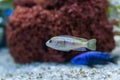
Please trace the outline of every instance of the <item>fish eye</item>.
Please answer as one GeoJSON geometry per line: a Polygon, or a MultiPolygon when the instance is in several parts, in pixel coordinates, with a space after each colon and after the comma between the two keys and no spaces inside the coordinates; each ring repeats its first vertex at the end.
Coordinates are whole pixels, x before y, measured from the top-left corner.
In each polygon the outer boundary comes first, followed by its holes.
{"type": "Polygon", "coordinates": [[[52,43],[52,40],[49,40],[49,43],[52,43]]]}
{"type": "Polygon", "coordinates": [[[77,60],[81,60],[79,57],[77,60]]]}

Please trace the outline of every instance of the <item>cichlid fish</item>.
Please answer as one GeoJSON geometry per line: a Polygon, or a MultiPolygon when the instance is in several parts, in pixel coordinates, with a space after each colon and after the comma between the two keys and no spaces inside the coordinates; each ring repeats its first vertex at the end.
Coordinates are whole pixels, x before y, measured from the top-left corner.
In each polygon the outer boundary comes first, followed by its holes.
{"type": "Polygon", "coordinates": [[[87,48],[91,50],[96,50],[96,39],[87,40],[87,39],[77,37],[65,35],[61,35],[63,36],[57,36],[52,38],[46,42],[46,44],[47,46],[56,50],[63,51],[69,51],[73,50],[78,51],[86,51],[86,47],[87,48]]]}
{"type": "Polygon", "coordinates": [[[75,57],[71,60],[71,63],[79,65],[87,65],[91,67],[96,64],[107,64],[109,62],[116,63],[116,61],[118,57],[116,56],[112,56],[110,52],[103,52],[93,51],[89,51],[91,52],[86,52],[75,57]]]}

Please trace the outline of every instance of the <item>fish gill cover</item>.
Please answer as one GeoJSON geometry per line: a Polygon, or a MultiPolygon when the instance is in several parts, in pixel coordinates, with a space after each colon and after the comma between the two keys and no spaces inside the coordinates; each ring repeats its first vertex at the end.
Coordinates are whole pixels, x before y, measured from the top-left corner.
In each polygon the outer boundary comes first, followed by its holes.
{"type": "Polygon", "coordinates": [[[112,29],[112,25],[109,23],[107,15],[108,1],[106,0],[15,0],[15,9],[14,13],[10,16],[6,31],[7,39],[7,43],[10,50],[11,54],[16,62],[21,63],[25,63],[37,61],[48,62],[52,61],[55,62],[60,62],[60,63],[69,61],[75,56],[82,53],[83,52],[79,52],[73,51],[65,54],[65,52],[57,51],[47,47],[44,43],[49,39],[54,36],[63,35],[69,35],[78,37],[82,37],[88,39],[94,38],[97,39],[97,50],[100,51],[104,51],[108,52],[112,50],[114,48],[115,44],[113,37],[112,29]]]}

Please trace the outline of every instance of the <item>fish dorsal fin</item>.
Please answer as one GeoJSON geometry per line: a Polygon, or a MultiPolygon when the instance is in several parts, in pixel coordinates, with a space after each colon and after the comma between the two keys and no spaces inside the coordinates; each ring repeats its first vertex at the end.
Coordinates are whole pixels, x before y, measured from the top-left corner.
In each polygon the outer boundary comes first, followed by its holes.
{"type": "Polygon", "coordinates": [[[82,38],[74,37],[75,39],[80,40],[83,42],[87,42],[89,40],[82,38]]]}
{"type": "Polygon", "coordinates": [[[55,37],[52,37],[52,39],[57,39],[56,35],[55,37]]]}
{"type": "Polygon", "coordinates": [[[88,40],[84,38],[81,38],[68,35],[59,35],[62,37],[66,37],[73,38],[79,40],[81,40],[83,42],[87,42],[88,40]]]}
{"type": "Polygon", "coordinates": [[[66,37],[73,38],[73,36],[67,35],[60,35],[60,37],[66,37]]]}

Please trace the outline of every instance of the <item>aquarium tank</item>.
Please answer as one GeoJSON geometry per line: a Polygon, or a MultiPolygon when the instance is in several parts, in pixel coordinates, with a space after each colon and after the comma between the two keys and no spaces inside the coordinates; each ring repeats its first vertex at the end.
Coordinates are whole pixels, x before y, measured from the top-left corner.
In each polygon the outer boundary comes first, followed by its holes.
{"type": "Polygon", "coordinates": [[[0,80],[120,80],[120,35],[116,35],[113,30],[116,26],[120,30],[120,0],[0,0],[0,80]]]}

